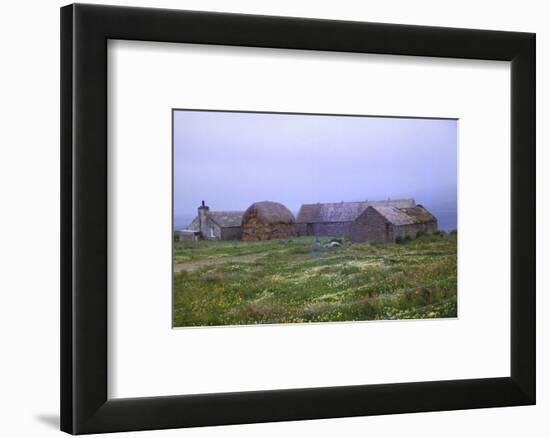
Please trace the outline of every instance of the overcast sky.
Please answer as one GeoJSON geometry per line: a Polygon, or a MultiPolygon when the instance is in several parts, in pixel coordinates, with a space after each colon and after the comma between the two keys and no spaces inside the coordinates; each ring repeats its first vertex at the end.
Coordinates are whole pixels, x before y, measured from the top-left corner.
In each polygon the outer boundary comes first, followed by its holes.
{"type": "Polygon", "coordinates": [[[174,116],[174,212],[176,219],[188,220],[196,215],[196,209],[203,199],[212,210],[244,210],[253,202],[265,200],[281,202],[295,213],[303,203],[350,201],[413,197],[419,203],[437,210],[452,210],[456,216],[457,162],[457,120],[330,116],[186,111],[175,111],[174,116]]]}

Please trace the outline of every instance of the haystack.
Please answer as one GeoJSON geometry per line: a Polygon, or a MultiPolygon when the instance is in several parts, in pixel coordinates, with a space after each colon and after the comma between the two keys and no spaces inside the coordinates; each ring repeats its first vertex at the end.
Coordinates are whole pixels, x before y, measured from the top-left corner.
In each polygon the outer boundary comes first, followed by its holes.
{"type": "Polygon", "coordinates": [[[244,213],[242,221],[242,240],[267,240],[294,237],[296,233],[295,218],[289,209],[280,203],[268,201],[253,203],[244,213]]]}

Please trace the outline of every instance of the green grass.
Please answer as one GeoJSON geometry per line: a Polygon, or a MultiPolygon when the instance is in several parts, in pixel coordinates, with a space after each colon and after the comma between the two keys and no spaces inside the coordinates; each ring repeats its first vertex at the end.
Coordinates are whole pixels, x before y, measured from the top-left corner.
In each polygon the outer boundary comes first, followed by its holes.
{"type": "MultiPolygon", "coordinates": [[[[174,259],[176,264],[182,263],[193,269],[174,273],[174,326],[230,325],[402,319],[457,317],[457,271],[456,234],[437,236],[426,236],[400,244],[379,245],[366,243],[355,244],[345,241],[341,247],[327,248],[314,246],[311,237],[296,238],[288,241],[245,242],[241,241],[223,242],[207,241],[174,243],[174,259]]],[[[323,237],[322,242],[330,240],[323,237]]]]}

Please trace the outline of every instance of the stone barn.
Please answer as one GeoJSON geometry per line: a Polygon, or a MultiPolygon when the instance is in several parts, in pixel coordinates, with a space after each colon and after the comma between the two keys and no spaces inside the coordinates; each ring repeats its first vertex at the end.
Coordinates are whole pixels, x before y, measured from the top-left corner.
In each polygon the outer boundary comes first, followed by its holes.
{"type": "Polygon", "coordinates": [[[250,241],[259,240],[284,239],[296,236],[295,218],[288,208],[278,202],[265,201],[253,203],[244,213],[242,220],[242,240],[246,240],[250,241]]]}
{"type": "Polygon", "coordinates": [[[186,229],[178,231],[180,236],[193,236],[196,238],[180,239],[181,240],[195,240],[199,238],[209,240],[241,240],[242,232],[241,224],[244,212],[240,211],[210,211],[209,207],[202,201],[201,205],[198,209],[198,215],[186,229]]]}
{"type": "Polygon", "coordinates": [[[300,209],[296,220],[297,224],[297,231],[300,236],[306,235],[319,236],[328,236],[349,237],[352,223],[371,205],[392,206],[402,208],[410,208],[415,206],[415,199],[399,199],[395,200],[367,201],[328,203],[303,204],[300,209]]]}
{"type": "Polygon", "coordinates": [[[419,231],[430,233],[437,231],[437,218],[421,205],[415,205],[414,207],[400,208],[392,206],[385,206],[375,205],[367,208],[352,224],[350,228],[350,239],[355,242],[371,242],[388,243],[395,242],[397,238],[404,238],[407,236],[414,239],[419,231]]]}

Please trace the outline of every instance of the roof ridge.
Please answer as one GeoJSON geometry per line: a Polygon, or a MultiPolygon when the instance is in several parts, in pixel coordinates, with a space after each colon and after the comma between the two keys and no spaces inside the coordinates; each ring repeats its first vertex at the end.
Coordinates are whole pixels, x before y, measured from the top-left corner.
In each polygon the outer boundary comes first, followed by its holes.
{"type": "Polygon", "coordinates": [[[376,200],[368,200],[346,201],[341,201],[321,202],[305,203],[301,204],[302,206],[319,205],[335,204],[358,203],[370,203],[387,202],[410,201],[415,201],[415,197],[405,197],[401,198],[380,199],[376,200]]]}
{"type": "Polygon", "coordinates": [[[207,213],[207,214],[218,213],[244,213],[244,210],[212,210],[207,213]]]}

